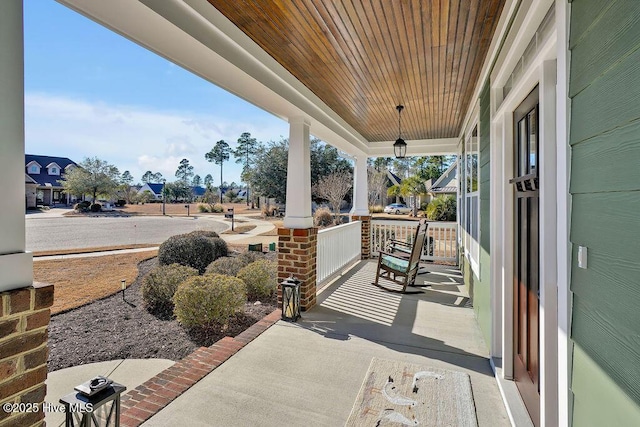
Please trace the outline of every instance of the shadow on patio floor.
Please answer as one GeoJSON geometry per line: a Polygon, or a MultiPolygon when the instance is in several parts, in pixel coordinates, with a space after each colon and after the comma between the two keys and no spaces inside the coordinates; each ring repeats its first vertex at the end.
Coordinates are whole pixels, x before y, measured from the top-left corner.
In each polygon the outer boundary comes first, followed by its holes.
{"type": "Polygon", "coordinates": [[[373,357],[407,362],[426,367],[466,372],[470,377],[479,426],[509,426],[509,420],[489,364],[487,351],[473,313],[464,294],[459,271],[451,267],[429,266],[431,273],[419,276],[420,281],[430,284],[421,294],[401,295],[386,292],[372,285],[376,267],[373,262],[360,262],[347,273],[322,290],[318,297],[318,305],[304,314],[298,323],[278,322],[146,422],[145,426],[187,425],[282,426],[342,426],[348,418],[373,357]]]}

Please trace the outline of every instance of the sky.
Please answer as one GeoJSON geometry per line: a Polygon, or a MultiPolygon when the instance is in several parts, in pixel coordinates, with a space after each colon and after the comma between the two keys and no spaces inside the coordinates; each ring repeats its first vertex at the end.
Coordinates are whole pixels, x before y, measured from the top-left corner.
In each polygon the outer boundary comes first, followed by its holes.
{"type": "MultiPolygon", "coordinates": [[[[288,123],[252,105],[52,0],[26,0],[24,4],[25,72],[25,141],[27,154],[67,157],[78,163],[88,157],[97,157],[114,165],[122,172],[128,169],[138,183],[145,171],[160,172],[169,181],[173,181],[180,161],[186,157],[194,167],[194,172],[204,178],[208,173],[213,176],[215,186],[220,182],[220,166],[206,161],[204,157],[221,138],[234,148],[241,133],[248,132],[260,141],[278,140],[289,135],[288,123]]],[[[223,167],[224,181],[240,183],[241,166],[232,157],[223,167]]]]}

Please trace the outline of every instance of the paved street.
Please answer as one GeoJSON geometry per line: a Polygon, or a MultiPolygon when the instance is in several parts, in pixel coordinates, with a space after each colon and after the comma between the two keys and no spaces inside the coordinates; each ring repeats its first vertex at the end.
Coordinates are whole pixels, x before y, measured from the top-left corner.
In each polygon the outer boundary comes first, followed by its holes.
{"type": "Polygon", "coordinates": [[[230,225],[209,218],[165,217],[146,216],[138,217],[50,217],[26,215],[26,249],[30,251],[44,251],[58,249],[71,249],[117,245],[134,244],[159,244],[173,235],[204,229],[219,232],[226,230],[230,225]]]}

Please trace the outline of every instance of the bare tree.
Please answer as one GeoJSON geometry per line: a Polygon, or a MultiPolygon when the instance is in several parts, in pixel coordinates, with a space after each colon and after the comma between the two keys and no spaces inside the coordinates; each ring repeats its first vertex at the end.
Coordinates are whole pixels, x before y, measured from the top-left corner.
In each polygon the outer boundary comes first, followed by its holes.
{"type": "Polygon", "coordinates": [[[346,195],[351,188],[352,187],[353,179],[351,174],[347,172],[336,172],[322,178],[313,188],[313,193],[318,197],[327,200],[332,205],[336,222],[340,211],[340,206],[346,195]]]}
{"type": "Polygon", "coordinates": [[[368,186],[369,192],[368,197],[369,207],[378,204],[383,205],[384,203],[383,197],[386,196],[387,176],[386,171],[380,171],[373,167],[368,167],[368,186]]]}

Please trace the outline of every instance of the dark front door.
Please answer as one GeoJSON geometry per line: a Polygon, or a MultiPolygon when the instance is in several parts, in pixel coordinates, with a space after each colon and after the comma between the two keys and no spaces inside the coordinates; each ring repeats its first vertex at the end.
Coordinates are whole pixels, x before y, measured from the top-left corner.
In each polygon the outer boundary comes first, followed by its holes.
{"type": "Polygon", "coordinates": [[[514,375],[516,384],[533,422],[536,426],[540,424],[539,359],[539,226],[538,155],[538,90],[537,86],[514,112],[515,178],[511,181],[515,188],[516,199],[514,209],[515,230],[514,261],[514,375]]]}

